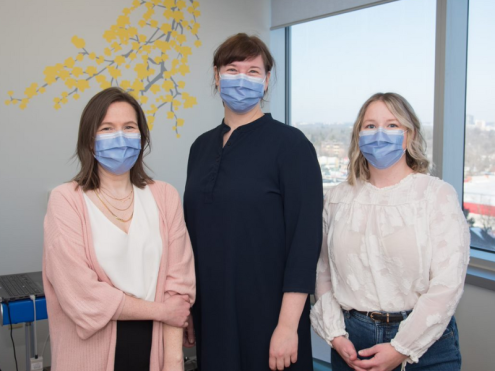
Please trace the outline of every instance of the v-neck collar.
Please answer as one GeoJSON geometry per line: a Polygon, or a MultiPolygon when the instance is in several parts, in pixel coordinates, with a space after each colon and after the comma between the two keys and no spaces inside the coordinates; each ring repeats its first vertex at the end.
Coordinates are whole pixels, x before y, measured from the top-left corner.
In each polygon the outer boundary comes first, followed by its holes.
{"type": "Polygon", "coordinates": [[[218,126],[218,139],[222,151],[228,151],[232,145],[239,141],[240,138],[245,136],[248,133],[258,128],[267,122],[272,120],[270,113],[265,113],[264,115],[257,119],[247,124],[242,125],[236,128],[230,135],[230,136],[224,146],[224,135],[229,132],[232,128],[225,123],[225,119],[223,119],[221,125],[218,126]]]}
{"type": "Polygon", "coordinates": [[[96,212],[104,219],[114,228],[122,233],[128,237],[130,236],[131,229],[134,224],[134,220],[136,216],[136,212],[138,208],[136,208],[136,192],[135,187],[134,189],[134,206],[133,217],[130,223],[128,231],[126,232],[114,224],[97,206],[87,195],[83,192],[84,199],[90,203],[92,207],[93,208],[97,210],[96,212]]]}

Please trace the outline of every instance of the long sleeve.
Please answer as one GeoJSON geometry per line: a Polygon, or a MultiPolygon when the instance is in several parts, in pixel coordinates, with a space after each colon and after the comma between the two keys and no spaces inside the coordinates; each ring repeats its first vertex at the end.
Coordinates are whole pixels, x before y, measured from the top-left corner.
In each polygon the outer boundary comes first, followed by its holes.
{"type": "Polygon", "coordinates": [[[330,345],[332,340],[338,336],[344,336],[348,337],[345,326],[342,310],[335,298],[331,282],[330,264],[328,252],[328,236],[330,225],[330,205],[327,201],[323,213],[323,240],[320,255],[317,266],[316,288],[315,293],[316,302],[311,311],[310,315],[312,326],[316,333],[330,345]]]}
{"type": "Polygon", "coordinates": [[[432,253],[430,271],[430,278],[428,291],[420,296],[409,317],[401,323],[398,333],[391,343],[397,351],[409,356],[409,362],[418,362],[418,360],[437,339],[441,337],[454,313],[463,291],[464,282],[469,258],[469,229],[458,202],[456,192],[449,184],[441,182],[439,187],[430,196],[429,228],[432,253]]]}
{"type": "Polygon", "coordinates": [[[194,265],[194,259],[190,240],[184,219],[183,211],[178,193],[173,187],[167,186],[168,191],[167,204],[167,217],[169,228],[168,267],[166,280],[164,289],[166,294],[175,293],[189,296],[192,305],[195,301],[196,291],[194,265]]]}
{"type": "Polygon", "coordinates": [[[78,336],[83,339],[89,338],[108,324],[112,320],[117,319],[124,305],[125,297],[123,292],[100,280],[93,269],[85,247],[87,237],[83,230],[85,223],[82,216],[78,211],[73,200],[62,191],[54,190],[50,198],[44,226],[44,269],[46,277],[52,286],[62,309],[67,316],[75,323],[78,336]]]}
{"type": "Polygon", "coordinates": [[[287,255],[283,288],[283,292],[293,292],[314,293],[316,265],[321,245],[322,234],[321,229],[321,223],[323,204],[323,194],[321,173],[314,148],[306,138],[302,138],[293,146],[287,149],[285,155],[281,157],[280,169],[280,178],[281,188],[284,205],[284,213],[286,233],[287,255]]]}

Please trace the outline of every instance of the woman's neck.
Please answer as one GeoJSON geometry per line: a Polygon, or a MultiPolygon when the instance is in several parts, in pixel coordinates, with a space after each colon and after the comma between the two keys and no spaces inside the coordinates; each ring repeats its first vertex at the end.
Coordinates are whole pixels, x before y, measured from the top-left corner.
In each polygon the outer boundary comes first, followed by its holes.
{"type": "Polygon", "coordinates": [[[104,169],[98,165],[98,173],[100,181],[100,188],[109,191],[115,197],[125,197],[132,189],[132,184],[130,178],[130,172],[119,175],[114,174],[104,169]]]}
{"type": "Polygon", "coordinates": [[[231,132],[241,126],[245,125],[258,119],[264,115],[259,104],[253,109],[243,114],[238,114],[231,110],[225,105],[225,116],[224,120],[225,124],[231,128],[231,132]]]}
{"type": "Polygon", "coordinates": [[[378,169],[370,165],[369,167],[370,173],[369,183],[373,185],[378,188],[382,188],[394,185],[398,183],[403,179],[414,172],[407,164],[405,160],[405,155],[400,161],[386,169],[378,169]]]}

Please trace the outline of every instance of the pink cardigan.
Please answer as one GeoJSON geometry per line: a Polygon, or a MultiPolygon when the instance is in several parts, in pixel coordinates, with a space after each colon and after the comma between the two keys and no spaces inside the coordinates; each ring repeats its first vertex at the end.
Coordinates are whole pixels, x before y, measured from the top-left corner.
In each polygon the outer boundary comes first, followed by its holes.
{"type": "MultiPolygon", "coordinates": [[[[44,225],[43,280],[47,303],[51,341],[53,371],[112,371],[114,367],[116,336],[116,324],[125,302],[125,294],[114,287],[98,263],[94,249],[90,223],[88,213],[81,189],[75,190],[76,184],[72,182],[57,187],[51,193],[44,225]]],[[[179,293],[189,295],[192,304],[195,298],[195,285],[194,262],[189,236],[185,226],[180,198],[177,191],[170,185],[159,181],[149,185],[158,207],[160,216],[160,230],[163,243],[163,250],[159,271],[155,302],[162,302],[167,294],[179,293]]],[[[163,367],[163,328],[160,322],[154,322],[150,366],[150,371],[160,371],[163,367]]]]}

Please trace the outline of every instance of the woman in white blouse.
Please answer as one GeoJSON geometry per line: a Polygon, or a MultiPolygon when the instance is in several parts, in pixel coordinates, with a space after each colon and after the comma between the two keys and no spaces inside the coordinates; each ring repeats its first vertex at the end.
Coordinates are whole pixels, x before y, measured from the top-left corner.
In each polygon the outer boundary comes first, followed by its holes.
{"type": "Polygon", "coordinates": [[[317,270],[316,303],[311,313],[312,324],[316,332],[332,346],[332,370],[401,370],[409,363],[406,370],[460,370],[461,364],[457,327],[453,315],[462,293],[469,256],[469,230],[453,187],[437,178],[427,175],[429,163],[425,155],[425,142],[421,133],[419,121],[412,108],[404,98],[394,93],[378,93],[369,98],[362,107],[354,125],[349,153],[349,172],[347,181],[329,190],[325,198],[322,248],[317,270]]]}

